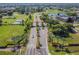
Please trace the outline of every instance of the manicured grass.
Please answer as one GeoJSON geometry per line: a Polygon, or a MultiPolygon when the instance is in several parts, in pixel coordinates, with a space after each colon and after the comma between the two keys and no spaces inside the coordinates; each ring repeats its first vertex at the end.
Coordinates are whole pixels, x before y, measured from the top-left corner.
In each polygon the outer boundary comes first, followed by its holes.
{"type": "Polygon", "coordinates": [[[16,20],[16,18],[14,19],[9,18],[7,19],[8,18],[4,18],[2,19],[4,24],[11,24],[15,22],[16,20]]]}
{"type": "Polygon", "coordinates": [[[14,15],[12,16],[3,16],[2,20],[3,22],[3,24],[11,24],[15,22],[16,21],[16,17],[14,15]]]}
{"type": "MultiPolygon", "coordinates": [[[[0,26],[0,46],[4,46],[10,43],[14,43],[12,39],[13,37],[22,36],[20,35],[24,34],[24,27],[26,26],[18,25],[4,25],[0,26]]],[[[30,20],[27,15],[18,13],[19,12],[14,12],[13,16],[4,16],[2,20],[3,20],[3,23],[7,22],[7,24],[12,24],[13,23],[18,19],[23,19],[25,22],[27,19],[28,17],[28,24],[29,22],[29,21],[33,21],[33,14],[32,16],[32,20],[30,20]],[[8,18],[9,17],[11,18],[8,18]],[[14,17],[14,18],[13,19],[13,17],[14,17]]]]}
{"type": "Polygon", "coordinates": [[[14,37],[22,35],[24,32],[24,26],[20,25],[8,25],[4,26],[0,26],[0,46],[4,46],[8,43],[12,42],[11,38],[14,37]]]}
{"type": "MultiPolygon", "coordinates": [[[[2,25],[4,26],[0,26],[0,46],[4,46],[10,43],[12,43],[10,44],[14,43],[12,39],[13,37],[20,36],[24,33],[24,26],[20,25],[2,25]]],[[[17,19],[23,19],[25,22],[27,20],[28,16],[24,14],[21,14],[17,12],[15,12],[14,11],[13,16],[4,16],[3,19],[2,19],[4,24],[10,24],[14,23],[17,19]]]]}
{"type": "Polygon", "coordinates": [[[0,55],[15,55],[16,53],[17,52],[5,51],[0,51],[0,55]]]}
{"type": "MultiPolygon", "coordinates": [[[[21,19],[25,21],[27,20],[27,24],[29,24],[29,22],[32,22],[33,21],[33,19],[34,18],[32,14],[32,20],[30,20],[27,15],[24,14],[20,14],[20,13],[14,12],[13,16],[10,17],[9,18],[7,16],[2,19],[3,20],[3,23],[6,23],[6,25],[2,25],[2,26],[0,26],[0,47],[4,47],[7,46],[7,44],[17,44],[18,41],[20,41],[21,39],[22,41],[20,43],[23,43],[27,37],[26,38],[23,38],[23,36],[22,36],[24,34],[25,25],[23,26],[23,25],[7,25],[7,24],[11,24],[14,23],[17,19],[21,19]],[[14,38],[14,39],[19,36],[19,39],[13,40],[12,38],[14,38]],[[15,17],[15,18],[12,18],[12,17],[15,17]],[[27,20],[28,17],[28,20],[27,20]],[[23,40],[22,40],[23,39],[23,40]]],[[[11,52],[11,51],[0,51],[0,55],[14,55],[17,54],[17,52],[11,52]]],[[[14,47],[14,45],[8,45],[8,47],[14,47]]],[[[24,50],[23,51],[22,54],[25,52],[25,49],[23,48],[24,50]]],[[[25,34],[28,35],[28,33],[25,34]]],[[[29,32],[30,30],[28,31],[29,32]]]]}
{"type": "Polygon", "coordinates": [[[17,19],[21,19],[26,20],[28,16],[24,14],[22,14],[15,12],[14,15],[16,18],[17,19]]]}
{"type": "Polygon", "coordinates": [[[70,55],[79,55],[79,52],[73,52],[75,53],[70,53],[70,55]]]}
{"type": "Polygon", "coordinates": [[[55,14],[60,13],[64,13],[64,12],[56,9],[52,10],[50,9],[45,12],[47,13],[51,13],[55,14]]]}
{"type": "Polygon", "coordinates": [[[25,21],[27,19],[27,15],[18,13],[19,12],[15,12],[14,11],[13,16],[4,16],[2,20],[3,20],[3,23],[7,24],[11,24],[15,22],[17,19],[21,19],[25,21]]]}
{"type": "Polygon", "coordinates": [[[73,44],[79,44],[79,33],[73,34],[71,32],[70,36],[72,37],[66,38],[65,38],[68,43],[73,44]]]}
{"type": "Polygon", "coordinates": [[[49,51],[51,55],[64,55],[68,53],[64,52],[55,52],[56,49],[49,43],[48,46],[49,51]]]}
{"type": "Polygon", "coordinates": [[[71,51],[75,50],[79,50],[79,46],[72,46],[67,48],[71,51]]]}

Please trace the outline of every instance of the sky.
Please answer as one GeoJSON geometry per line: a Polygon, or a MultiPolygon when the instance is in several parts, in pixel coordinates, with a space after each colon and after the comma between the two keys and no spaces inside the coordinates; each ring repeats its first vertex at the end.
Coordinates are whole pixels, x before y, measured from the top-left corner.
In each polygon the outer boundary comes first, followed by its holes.
{"type": "Polygon", "coordinates": [[[0,3],[79,3],[79,0],[0,0],[0,3]]]}

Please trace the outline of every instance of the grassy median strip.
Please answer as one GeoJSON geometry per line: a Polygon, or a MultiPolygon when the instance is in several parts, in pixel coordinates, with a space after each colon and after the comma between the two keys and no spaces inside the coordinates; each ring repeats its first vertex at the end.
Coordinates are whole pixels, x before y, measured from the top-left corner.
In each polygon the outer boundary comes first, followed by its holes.
{"type": "Polygon", "coordinates": [[[40,38],[39,32],[39,28],[38,23],[36,28],[37,32],[37,37],[36,48],[39,49],[40,49],[40,48],[41,44],[40,46],[39,36],[40,38]]]}

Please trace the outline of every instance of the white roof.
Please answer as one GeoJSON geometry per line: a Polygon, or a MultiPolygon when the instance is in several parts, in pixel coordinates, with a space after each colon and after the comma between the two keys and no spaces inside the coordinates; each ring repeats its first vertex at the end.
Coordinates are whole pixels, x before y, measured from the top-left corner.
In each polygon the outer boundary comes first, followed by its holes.
{"type": "Polygon", "coordinates": [[[15,21],[17,22],[20,21],[18,22],[22,21],[22,19],[19,19],[15,21]]]}
{"type": "Polygon", "coordinates": [[[12,24],[22,24],[22,19],[17,19],[19,20],[17,20],[12,24]]]}

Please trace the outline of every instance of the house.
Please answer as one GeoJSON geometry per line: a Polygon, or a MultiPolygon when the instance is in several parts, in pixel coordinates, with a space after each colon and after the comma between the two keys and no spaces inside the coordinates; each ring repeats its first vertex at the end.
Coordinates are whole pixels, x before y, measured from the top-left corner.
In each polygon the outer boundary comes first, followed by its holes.
{"type": "Polygon", "coordinates": [[[79,16],[77,16],[76,19],[77,22],[79,22],[79,16]]]}
{"type": "Polygon", "coordinates": [[[79,22],[79,10],[75,12],[77,13],[76,19],[76,22],[79,22]]]}
{"type": "Polygon", "coordinates": [[[64,17],[63,15],[63,17],[57,16],[56,18],[59,20],[67,21],[68,17],[64,17]]]}
{"type": "Polygon", "coordinates": [[[49,19],[53,20],[52,19],[54,20],[54,16],[55,17],[58,15],[56,14],[48,14],[49,19]]]}
{"type": "Polygon", "coordinates": [[[63,13],[58,13],[56,18],[59,20],[68,21],[66,20],[70,17],[65,14],[63,13]]]}
{"type": "Polygon", "coordinates": [[[67,15],[63,13],[58,13],[57,16],[63,17],[67,17],[67,15]]]}
{"type": "Polygon", "coordinates": [[[55,19],[60,20],[67,21],[67,20],[69,16],[65,15],[67,14],[61,13],[57,13],[59,14],[48,14],[50,20],[51,19],[55,19]]]}
{"type": "Polygon", "coordinates": [[[57,16],[57,14],[48,14],[48,16],[57,16]]]}
{"type": "Polygon", "coordinates": [[[24,22],[24,20],[20,19],[16,20],[13,24],[23,24],[24,22]]]}
{"type": "Polygon", "coordinates": [[[66,22],[71,23],[75,23],[76,19],[76,16],[69,16],[66,22]]]}

